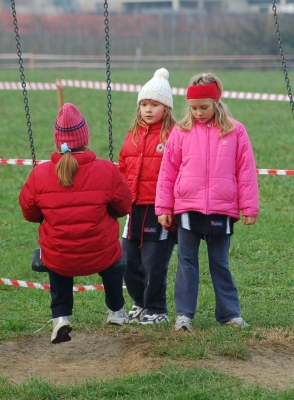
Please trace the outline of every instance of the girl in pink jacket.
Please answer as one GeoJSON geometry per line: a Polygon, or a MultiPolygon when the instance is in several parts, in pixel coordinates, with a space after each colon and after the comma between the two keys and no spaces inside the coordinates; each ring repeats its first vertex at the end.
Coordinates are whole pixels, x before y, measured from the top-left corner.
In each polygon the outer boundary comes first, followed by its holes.
{"type": "Polygon", "coordinates": [[[178,231],[178,267],[175,286],[176,323],[174,329],[191,331],[197,303],[199,280],[199,268],[198,253],[201,239],[205,240],[208,252],[209,267],[216,298],[215,317],[220,324],[244,327],[249,325],[241,318],[238,295],[229,266],[229,255],[230,237],[233,233],[234,223],[240,219],[240,211],[243,225],[254,225],[258,214],[258,188],[255,161],[249,137],[243,125],[231,117],[228,108],[220,101],[223,90],[221,82],[214,74],[208,73],[193,77],[187,90],[187,109],[184,117],[173,130],[166,145],[160,170],[156,193],[155,211],[161,224],[167,226],[172,223],[172,215],[175,214],[178,231]]]}

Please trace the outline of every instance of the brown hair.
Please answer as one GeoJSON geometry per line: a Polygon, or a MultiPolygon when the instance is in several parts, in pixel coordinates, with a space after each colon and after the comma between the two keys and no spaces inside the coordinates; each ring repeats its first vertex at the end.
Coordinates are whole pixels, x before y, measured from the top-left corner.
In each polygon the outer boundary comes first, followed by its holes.
{"type": "MultiPolygon", "coordinates": [[[[176,123],[175,119],[173,117],[171,112],[171,108],[165,105],[164,114],[162,120],[162,126],[160,134],[160,139],[161,143],[165,144],[167,140],[167,136],[170,127],[175,125],[176,123]]],[[[138,140],[137,136],[139,127],[145,125],[145,122],[143,120],[140,109],[140,104],[139,104],[136,112],[136,116],[134,120],[131,125],[130,130],[132,134],[132,140],[135,145],[137,145],[138,140]]],[[[148,103],[153,100],[146,100],[148,103]]]]}
{"type": "MultiPolygon", "coordinates": [[[[225,136],[235,128],[234,124],[231,119],[231,114],[229,108],[220,100],[216,101],[216,100],[211,99],[214,104],[214,109],[215,113],[214,117],[215,119],[215,125],[221,129],[220,136],[221,137],[225,136]]],[[[222,96],[223,90],[222,83],[214,74],[210,73],[202,73],[192,77],[190,81],[189,86],[195,85],[199,85],[210,84],[215,82],[217,85],[222,96]]],[[[185,109],[183,118],[179,121],[178,125],[180,130],[185,131],[191,130],[195,123],[195,119],[188,104],[185,109]]]]}
{"type": "MultiPolygon", "coordinates": [[[[82,152],[88,150],[87,146],[83,146],[75,149],[72,149],[72,152],[70,152],[65,152],[57,163],[55,169],[56,172],[58,177],[58,183],[63,186],[66,187],[72,186],[74,183],[73,179],[75,174],[78,169],[79,165],[72,153],[73,152],[82,152]]],[[[58,148],[59,153],[60,152],[60,148],[58,148]]]]}

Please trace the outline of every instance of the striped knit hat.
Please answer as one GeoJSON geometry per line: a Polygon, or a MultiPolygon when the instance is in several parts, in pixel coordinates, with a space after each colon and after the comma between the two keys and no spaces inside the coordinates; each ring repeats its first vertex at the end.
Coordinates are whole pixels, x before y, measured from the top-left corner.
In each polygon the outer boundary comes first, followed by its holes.
{"type": "Polygon", "coordinates": [[[65,103],[59,112],[54,124],[54,140],[57,147],[60,148],[63,143],[67,143],[68,147],[72,149],[78,148],[87,145],[89,141],[89,131],[87,123],[85,119],[77,107],[70,103],[65,103]]]}

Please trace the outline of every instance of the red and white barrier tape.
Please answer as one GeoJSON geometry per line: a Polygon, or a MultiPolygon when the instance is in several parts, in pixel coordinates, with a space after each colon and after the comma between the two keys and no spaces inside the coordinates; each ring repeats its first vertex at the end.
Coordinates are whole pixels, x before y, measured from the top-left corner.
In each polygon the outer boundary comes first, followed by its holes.
{"type": "MultiPolygon", "coordinates": [[[[282,101],[289,101],[288,95],[276,94],[255,93],[247,92],[225,91],[222,96],[224,98],[254,100],[282,101]]],[[[86,81],[72,80],[68,80],[62,79],[57,81],[57,84],[61,87],[69,87],[82,88],[103,90],[107,90],[107,84],[104,82],[86,81]]],[[[111,83],[111,88],[113,91],[134,92],[139,92],[142,87],[141,85],[118,83],[111,83]]],[[[180,88],[172,87],[171,89],[173,95],[186,95],[186,88],[180,88]]]]}
{"type": "MultiPolygon", "coordinates": [[[[101,90],[107,90],[107,83],[105,82],[77,80],[62,79],[57,81],[54,83],[26,82],[26,90],[55,90],[59,87],[70,87],[101,90]]],[[[222,98],[236,99],[253,100],[280,101],[290,101],[289,95],[277,94],[255,93],[249,92],[224,91],[222,98]]],[[[141,85],[120,83],[111,83],[111,90],[115,91],[130,92],[138,93],[142,87],[141,85]]],[[[0,82],[0,90],[22,90],[23,88],[21,82],[0,82]]],[[[186,88],[179,88],[173,87],[171,88],[173,95],[186,95],[186,88]]]]}
{"type": "MultiPolygon", "coordinates": [[[[0,284],[8,285],[12,286],[30,288],[41,289],[46,290],[50,290],[50,285],[48,284],[44,284],[25,281],[9,279],[4,278],[0,278],[0,284]]],[[[73,287],[73,291],[79,291],[100,290],[104,290],[104,286],[101,284],[97,285],[87,285],[89,286],[81,285],[75,286],[73,287]]]]}
{"type": "MultiPolygon", "coordinates": [[[[284,175],[293,176],[294,174],[294,170],[271,169],[257,169],[256,172],[260,175],[284,175]]],[[[33,164],[32,160],[28,159],[14,159],[0,158],[0,164],[9,165],[7,164],[14,165],[33,165],[33,164]]],[[[50,160],[36,160],[36,165],[40,164],[50,160]]]]}
{"type": "MultiPolygon", "coordinates": [[[[47,83],[31,82],[27,82],[26,85],[26,89],[29,90],[56,90],[57,88],[57,84],[55,83],[47,83]]],[[[22,90],[23,88],[21,82],[0,82],[0,90],[22,90]]]]}
{"type": "MultiPolygon", "coordinates": [[[[14,159],[0,158],[0,164],[9,165],[33,165],[33,163],[31,159],[14,159]]],[[[36,163],[37,165],[47,161],[50,161],[48,160],[36,160],[36,163]]]]}
{"type": "Polygon", "coordinates": [[[294,174],[294,170],[289,170],[271,169],[257,169],[257,174],[262,175],[282,175],[293,176],[294,174]]]}

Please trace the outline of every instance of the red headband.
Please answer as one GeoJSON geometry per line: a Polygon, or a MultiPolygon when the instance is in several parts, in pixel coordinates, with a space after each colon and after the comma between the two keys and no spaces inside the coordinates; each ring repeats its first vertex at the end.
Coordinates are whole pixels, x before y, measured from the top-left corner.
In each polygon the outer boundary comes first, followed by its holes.
{"type": "Polygon", "coordinates": [[[215,82],[211,84],[197,85],[193,85],[188,87],[186,95],[187,99],[197,99],[208,98],[216,100],[220,100],[221,94],[219,88],[215,82]]]}

